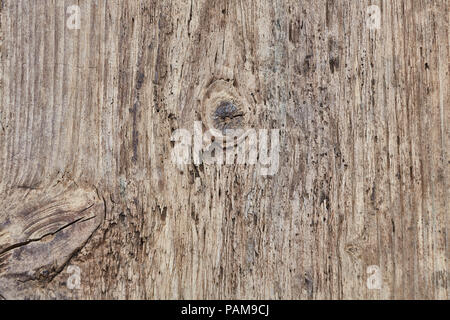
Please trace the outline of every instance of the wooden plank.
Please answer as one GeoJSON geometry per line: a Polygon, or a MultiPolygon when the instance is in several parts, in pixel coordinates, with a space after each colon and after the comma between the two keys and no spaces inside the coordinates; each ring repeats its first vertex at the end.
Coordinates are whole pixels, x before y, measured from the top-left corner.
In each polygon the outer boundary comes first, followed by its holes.
{"type": "Polygon", "coordinates": [[[0,297],[8,298],[226,299],[448,299],[449,149],[449,63],[448,0],[396,0],[357,1],[311,0],[234,1],[198,0],[157,1],[81,0],[1,0],[0,176],[0,297]],[[258,156],[254,162],[230,157],[231,163],[208,163],[222,153],[223,142],[217,137],[213,153],[197,135],[213,129],[242,129],[238,141],[225,146],[231,152],[254,146],[258,156]],[[173,135],[181,132],[190,146],[186,164],[175,163],[172,154],[183,149],[173,135]],[[279,145],[264,164],[263,136],[267,132],[271,147],[279,145]],[[80,271],[80,285],[73,289],[68,280],[75,269],[80,271]],[[378,8],[381,22],[376,25],[378,8]]]}

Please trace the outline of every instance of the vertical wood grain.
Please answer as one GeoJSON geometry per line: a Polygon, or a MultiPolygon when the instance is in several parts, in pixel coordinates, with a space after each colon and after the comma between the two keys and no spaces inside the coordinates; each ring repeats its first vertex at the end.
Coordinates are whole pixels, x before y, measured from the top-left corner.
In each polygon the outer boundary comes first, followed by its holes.
{"type": "Polygon", "coordinates": [[[1,0],[0,172],[0,295],[7,298],[234,299],[448,299],[449,147],[449,63],[448,0],[400,0],[353,1],[315,0],[240,1],[190,0],[167,1],[147,0],[1,0]],[[207,123],[210,107],[201,105],[207,95],[233,95],[246,106],[245,126],[257,129],[280,129],[280,167],[274,176],[262,176],[258,165],[176,165],[171,159],[171,134],[178,128],[193,130],[195,120],[207,123]],[[381,9],[381,29],[371,31],[366,24],[368,6],[374,4],[381,9]],[[66,285],[68,265],[81,267],[81,289],[71,291],[66,285]],[[67,28],[67,6],[79,5],[82,25],[78,31],[67,28]],[[382,273],[382,287],[375,290],[367,288],[368,266],[377,265],[382,273]],[[31,222],[20,218],[25,213],[39,219],[40,236],[20,232],[31,222]],[[30,245],[53,251],[53,256],[31,250],[30,245]]]}

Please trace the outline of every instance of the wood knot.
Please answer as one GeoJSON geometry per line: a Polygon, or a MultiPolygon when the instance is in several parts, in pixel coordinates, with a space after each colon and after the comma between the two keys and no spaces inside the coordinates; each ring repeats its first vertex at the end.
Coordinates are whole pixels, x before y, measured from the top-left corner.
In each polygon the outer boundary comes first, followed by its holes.
{"type": "Polygon", "coordinates": [[[246,130],[252,127],[251,122],[253,120],[250,116],[251,105],[244,92],[240,92],[238,88],[231,82],[223,80],[217,80],[207,87],[202,100],[202,118],[203,124],[210,132],[214,137],[214,141],[222,145],[222,147],[227,147],[226,138],[229,134],[239,141],[244,138],[246,130]]]}
{"type": "Polygon", "coordinates": [[[233,104],[233,102],[227,101],[222,101],[219,105],[215,110],[213,114],[213,120],[215,128],[221,131],[223,135],[226,135],[226,131],[232,129],[238,129],[241,127],[244,114],[240,109],[233,104]]]}

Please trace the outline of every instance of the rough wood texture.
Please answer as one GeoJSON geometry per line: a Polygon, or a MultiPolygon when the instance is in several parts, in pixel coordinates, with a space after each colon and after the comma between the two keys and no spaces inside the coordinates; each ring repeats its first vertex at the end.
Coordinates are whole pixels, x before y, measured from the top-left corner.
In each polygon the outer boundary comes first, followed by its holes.
{"type": "Polygon", "coordinates": [[[447,0],[341,0],[278,0],[250,1],[226,0],[128,1],[102,0],[1,0],[0,179],[0,298],[136,298],[141,299],[170,298],[401,299],[407,298],[448,299],[449,147],[449,41],[447,0]],[[208,124],[213,106],[204,101],[222,96],[235,97],[243,109],[242,126],[263,129],[280,129],[280,167],[275,175],[261,176],[259,165],[176,165],[171,159],[171,132],[181,128],[192,130],[195,120],[208,124]],[[373,3],[381,8],[381,28],[369,30],[366,9],[373,3]],[[68,6],[80,5],[81,23],[79,31],[67,28],[68,6]],[[81,268],[81,288],[71,290],[66,284],[69,264],[81,268]],[[379,266],[382,278],[381,289],[368,289],[368,266],[379,266]]]}

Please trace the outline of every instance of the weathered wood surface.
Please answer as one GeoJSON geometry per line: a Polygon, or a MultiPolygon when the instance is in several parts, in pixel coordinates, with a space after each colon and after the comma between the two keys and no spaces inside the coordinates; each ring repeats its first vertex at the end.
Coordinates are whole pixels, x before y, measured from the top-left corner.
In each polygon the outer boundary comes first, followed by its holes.
{"type": "Polygon", "coordinates": [[[448,299],[449,145],[449,41],[447,0],[326,1],[322,0],[219,1],[205,0],[150,1],[78,0],[1,0],[0,219],[0,298],[135,298],[139,299],[172,298],[398,299],[410,298],[448,299]],[[280,130],[280,166],[275,175],[261,176],[258,165],[176,165],[171,159],[171,132],[181,128],[192,130],[194,121],[208,122],[211,105],[202,103],[211,95],[235,96],[244,108],[243,127],[280,130]],[[380,29],[368,29],[366,8],[373,3],[382,9],[380,29]],[[67,7],[79,4],[81,17],[80,30],[67,28],[67,7]],[[69,265],[81,268],[81,287],[72,289],[66,285],[69,265]],[[368,289],[368,266],[380,266],[381,289],[368,289]]]}

